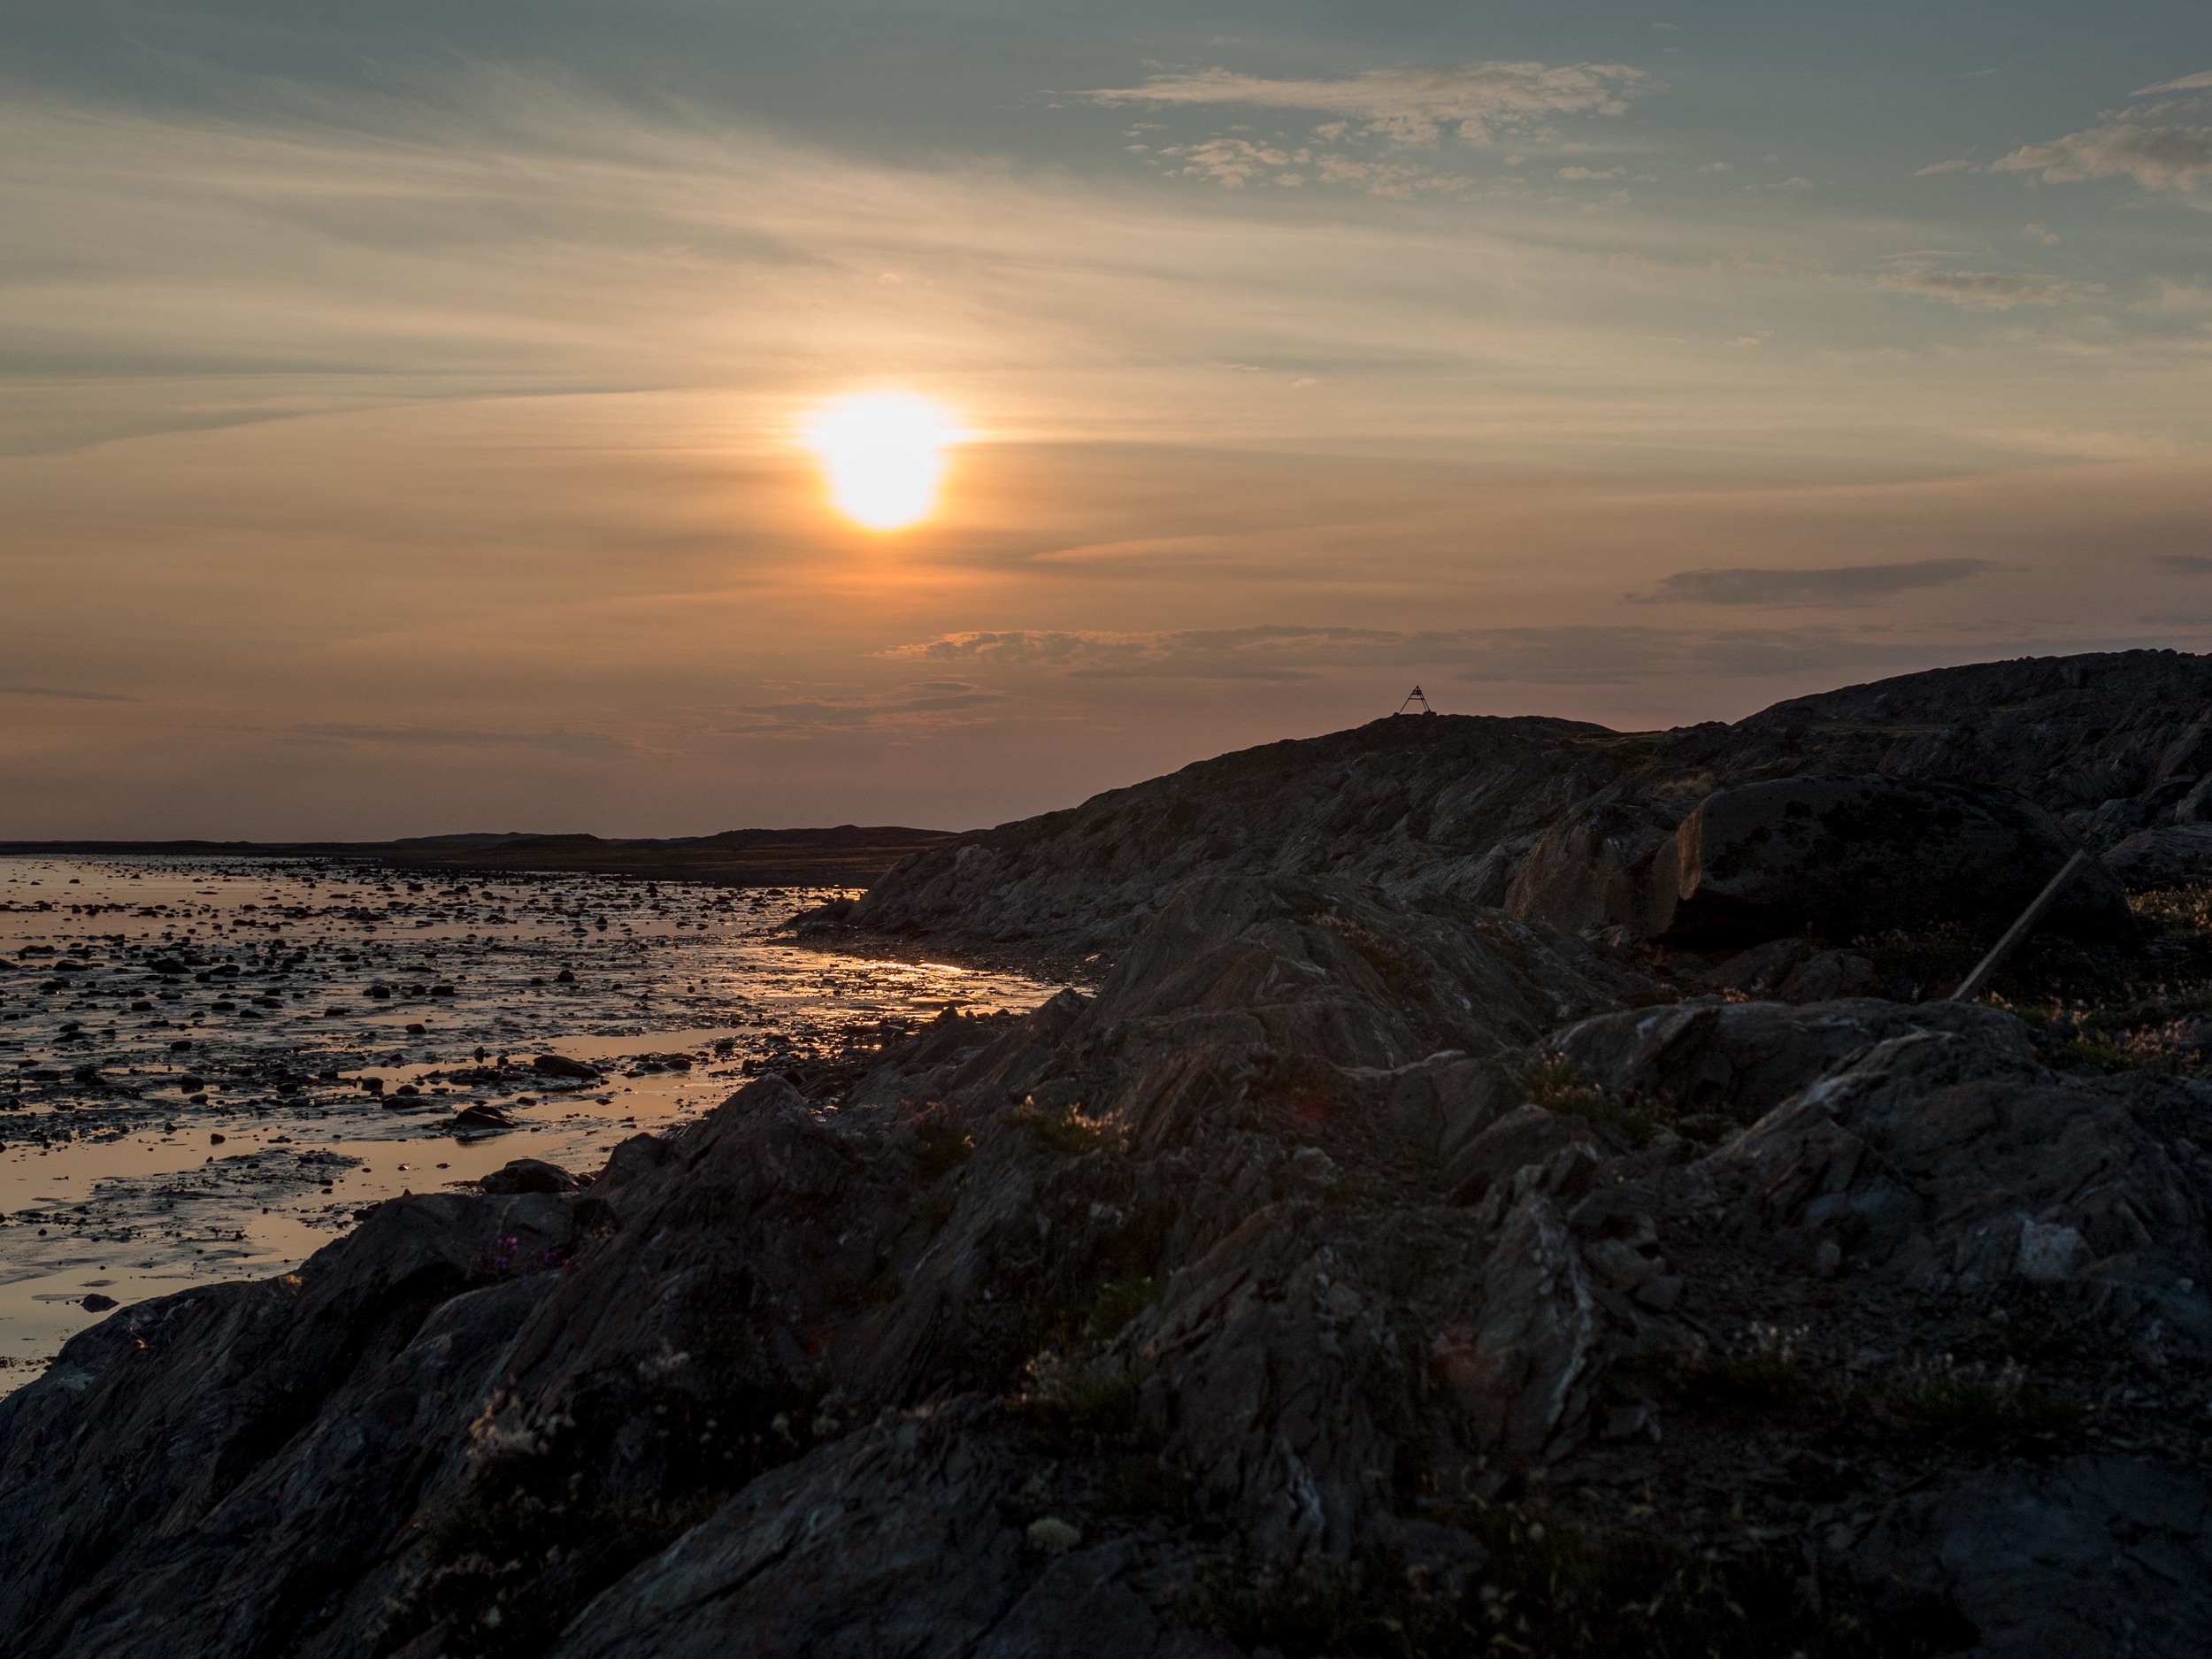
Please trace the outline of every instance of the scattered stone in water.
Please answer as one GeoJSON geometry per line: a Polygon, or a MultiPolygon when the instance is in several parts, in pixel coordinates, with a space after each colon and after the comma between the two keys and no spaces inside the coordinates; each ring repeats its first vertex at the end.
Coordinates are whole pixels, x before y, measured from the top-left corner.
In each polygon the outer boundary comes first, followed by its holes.
{"type": "Polygon", "coordinates": [[[596,1082],[601,1077],[600,1071],[590,1064],[554,1053],[545,1053],[536,1056],[532,1062],[532,1071],[541,1076],[574,1079],[585,1082],[596,1082]]]}
{"type": "Polygon", "coordinates": [[[577,1177],[557,1165],[538,1158],[516,1159],[483,1177],[480,1184],[484,1193],[496,1194],[534,1193],[553,1194],[572,1191],[580,1184],[577,1177]]]}
{"type": "Polygon", "coordinates": [[[511,1129],[516,1126],[512,1118],[500,1108],[480,1104],[469,1106],[456,1113],[450,1121],[449,1127],[457,1132],[492,1133],[511,1129]]]}

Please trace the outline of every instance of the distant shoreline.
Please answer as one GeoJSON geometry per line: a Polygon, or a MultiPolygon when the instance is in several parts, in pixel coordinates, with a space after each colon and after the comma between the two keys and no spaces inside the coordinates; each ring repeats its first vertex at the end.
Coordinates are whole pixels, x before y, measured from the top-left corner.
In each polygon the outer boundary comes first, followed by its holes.
{"type": "Polygon", "coordinates": [[[907,856],[952,839],[952,833],[895,826],[848,826],[824,828],[733,830],[707,836],[649,839],[603,838],[589,834],[472,833],[373,841],[263,841],[74,840],[0,841],[0,856],[153,856],[296,857],[380,864],[399,868],[459,873],[589,873],[747,887],[866,887],[907,856]]]}

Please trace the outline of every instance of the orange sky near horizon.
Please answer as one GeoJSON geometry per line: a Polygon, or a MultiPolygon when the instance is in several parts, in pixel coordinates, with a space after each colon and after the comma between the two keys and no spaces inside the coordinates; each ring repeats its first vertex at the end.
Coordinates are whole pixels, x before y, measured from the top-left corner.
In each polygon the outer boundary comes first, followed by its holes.
{"type": "MultiPolygon", "coordinates": [[[[886,157],[747,115],[626,100],[555,73],[479,66],[441,88],[325,94],[307,115],[267,88],[196,111],[28,93],[0,105],[0,201],[27,257],[1,271],[0,837],[354,838],[516,828],[657,835],[845,820],[965,827],[1053,807],[1231,748],[1386,714],[1416,680],[1448,711],[1562,714],[1632,728],[1740,716],[1783,696],[1951,662],[2212,639],[2212,297],[2185,255],[2208,223],[2197,183],[2150,184],[2131,219],[2051,165],[2027,228],[2070,250],[2085,240],[2061,208],[2139,239],[2132,275],[1997,277],[1991,252],[1924,253],[1962,228],[1791,188],[1662,210],[1643,174],[1664,133],[1602,154],[1608,108],[1569,105],[1494,139],[1371,140],[1368,160],[1306,161],[1301,186],[1222,188],[1230,136],[1151,177],[950,147],[886,157]],[[926,517],[887,531],[838,510],[810,426],[838,399],[885,391],[932,400],[959,429],[926,517]],[[1323,203],[1319,183],[1498,161],[1507,141],[1550,151],[1552,191],[1373,189],[1323,203]]],[[[1141,149],[1221,88],[1203,79],[1098,95],[1141,149]]],[[[1383,82],[1285,79],[1233,91],[1317,111],[1383,82]]],[[[1622,71],[1624,108],[1668,96],[1622,71]]]]}

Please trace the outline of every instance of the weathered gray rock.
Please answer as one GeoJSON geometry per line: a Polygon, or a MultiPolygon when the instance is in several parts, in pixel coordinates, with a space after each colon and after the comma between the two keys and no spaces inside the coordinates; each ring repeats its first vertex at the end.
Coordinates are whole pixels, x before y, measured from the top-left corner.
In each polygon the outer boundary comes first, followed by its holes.
{"type": "Polygon", "coordinates": [[[1608,1094],[1674,1113],[1718,1113],[1748,1124],[1820,1079],[1830,1068],[1884,1040],[1925,1030],[1965,1035],[2001,1066],[2032,1069],[2035,1063],[2024,1028],[2015,1017],[1985,1006],[1943,1002],[1905,1005],[1870,998],[1808,1004],[1701,1001],[1602,1015],[1567,1028],[1548,1041],[1547,1050],[1569,1063],[1580,1080],[1608,1094]]]}
{"type": "Polygon", "coordinates": [[[2212,879],[2212,823],[2193,822],[2155,826],[2125,836],[2102,856],[2103,867],[2123,887],[2131,892],[2154,891],[2195,885],[2212,879]]]}
{"type": "Polygon", "coordinates": [[[1359,1540],[1362,1517],[1381,1508],[1396,1461],[1394,1444],[1409,1428],[1412,1377],[1420,1356],[1405,1351],[1386,1296],[1360,1272],[1360,1255],[1317,1217],[1271,1210],[1261,1212],[1173,1281],[1159,1305],[1130,1334],[1137,1353],[1133,1372],[1148,1425],[1163,1443],[1162,1463],[1194,1479],[1217,1503],[1237,1514],[1245,1534],[1261,1555],[1293,1559],[1310,1553],[1348,1558],[1359,1540]]]}
{"type": "Polygon", "coordinates": [[[1447,1164],[1443,1181],[1455,1203],[1478,1202],[1495,1183],[1530,1165],[1544,1164],[1569,1146],[1594,1144],[1587,1123],[1577,1117],[1554,1113],[1532,1103],[1518,1106],[1472,1138],[1447,1164]]]}
{"type": "Polygon", "coordinates": [[[1346,1558],[1370,1543],[1402,1537],[1388,1494],[1430,1463],[1462,1470],[1480,1461],[1503,1471],[1532,1467],[1581,1433],[1604,1363],[1638,1347],[1635,1333],[1607,1323],[1576,1240],[1550,1197],[1532,1189],[1517,1194],[1494,1219],[1466,1210],[1404,1213],[1379,1231],[1294,1204],[1264,1210],[1172,1281],[1159,1303],[1131,1327],[1119,1346],[1163,1465],[1187,1476],[1236,1521],[1249,1550],[1264,1558],[1346,1558]]]}
{"type": "Polygon", "coordinates": [[[1683,811],[1681,802],[1623,795],[1614,787],[1569,811],[1549,826],[1514,877],[1503,902],[1514,914],[1577,930],[1623,926],[1639,939],[1651,933],[1648,918],[1672,896],[1655,891],[1654,883],[1670,887],[1675,876],[1671,860],[1658,857],[1663,849],[1670,849],[1683,811]]]}
{"type": "Polygon", "coordinates": [[[2139,1073],[2084,1079],[2050,1078],[1990,1032],[1923,1030],[1884,1041],[1847,1059],[1703,1165],[1762,1222],[1808,1254],[1831,1240],[1843,1265],[1891,1276],[1924,1291],[1969,1291],[2020,1279],[2068,1291],[2082,1317],[2103,1321],[2124,1339],[2194,1356],[2212,1354],[2212,1243],[2205,1180],[2157,1121],[2212,1112],[2212,1085],[2139,1073]]]}
{"type": "Polygon", "coordinates": [[[410,1511],[417,1486],[465,1452],[466,1426],[480,1407],[483,1373],[550,1279],[469,1296],[470,1287],[506,1278],[499,1258],[517,1248],[558,1256],[573,1235],[560,1201],[534,1196],[487,1201],[439,1194],[381,1204],[357,1233],[318,1253],[296,1276],[206,1288],[126,1308],[73,1340],[48,1373],[0,1405],[0,1613],[10,1652],[93,1655],[307,1652],[332,1612],[328,1600],[354,1582],[410,1511]],[[224,1596],[208,1595],[211,1571],[232,1587],[224,1596]]]}
{"type": "Polygon", "coordinates": [[[1602,963],[1577,941],[1491,910],[1451,921],[1409,911],[1371,888],[1337,879],[1216,878],[1193,882],[1179,891],[1103,988],[1082,1030],[1119,1024],[1143,1027],[1148,1041],[1187,1048],[1207,1040],[1253,1042],[1345,1066],[1397,1068],[1448,1049],[1481,1056],[1519,1043],[1586,1010],[1649,991],[1649,981],[1602,963]]]}
{"type": "Polygon", "coordinates": [[[554,1647],[548,1659],[718,1659],[733,1653],[868,1659],[891,1653],[926,1659],[967,1655],[1018,1601],[1044,1563],[1025,1555],[1020,1532],[1002,1512],[1019,1483],[1019,1463],[998,1427],[995,1405],[964,1398],[917,1412],[893,1415],[761,1479],[670,1549],[596,1600],[554,1647]]]}
{"type": "Polygon", "coordinates": [[[2193,1659],[2204,1653],[2212,1619],[2212,1486],[2201,1471],[2119,1456],[2078,1456],[2052,1467],[2015,1466],[1985,1471],[1896,1502],[1849,1557],[1849,1572],[1877,1597],[1893,1601],[1947,1601],[1970,1619],[1981,1636],[1975,1652],[1996,1659],[2043,1659],[2058,1654],[2093,1659],[2193,1659]]]}
{"type": "Polygon", "coordinates": [[[859,927],[936,932],[966,937],[1054,938],[1111,948],[1126,944],[1183,881],[1207,875],[1330,875],[1418,889],[1426,900],[1497,903],[1511,872],[1485,858],[1502,841],[1538,833],[1550,817],[1602,782],[1603,761],[1578,745],[1603,729],[1563,720],[1447,718],[1387,720],[1327,738],[1271,745],[1199,764],[1165,778],[1095,797],[1080,807],[972,835],[905,861],[864,897],[849,918],[859,927]],[[1586,785],[1576,781],[1586,761],[1599,768],[1586,785]]]}
{"type": "Polygon", "coordinates": [[[1128,1581],[1135,1551],[1125,1543],[1078,1551],[1054,1562],[974,1650],[974,1659],[1063,1659],[1064,1655],[1084,1653],[1131,1655],[1133,1659],[1242,1659],[1241,1650],[1221,1638],[1175,1626],[1171,1618],[1164,1619],[1128,1581]]]}

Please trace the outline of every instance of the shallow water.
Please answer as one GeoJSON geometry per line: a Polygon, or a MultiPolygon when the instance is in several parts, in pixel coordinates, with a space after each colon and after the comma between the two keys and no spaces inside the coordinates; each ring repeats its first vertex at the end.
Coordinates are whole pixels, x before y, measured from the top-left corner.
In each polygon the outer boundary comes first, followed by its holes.
{"type": "Polygon", "coordinates": [[[103,1315],[81,1305],[93,1293],[125,1303],[204,1283],[285,1272],[354,1224],[356,1210],[399,1193],[465,1185],[522,1156],[588,1172],[626,1135],[681,1125],[726,1098],[749,1073],[932,1018],[949,1002],[970,1011],[1033,1007],[1059,987],[1015,976],[817,953],[768,936],[799,910],[838,895],[825,889],[733,889],[595,877],[462,879],[302,860],[0,858],[0,1392],[30,1379],[69,1336],[103,1315]],[[598,1064],[597,1083],[537,1075],[529,1062],[548,1053],[598,1064]],[[517,1126],[483,1134],[453,1122],[455,1110],[493,1105],[517,1126]]]}

